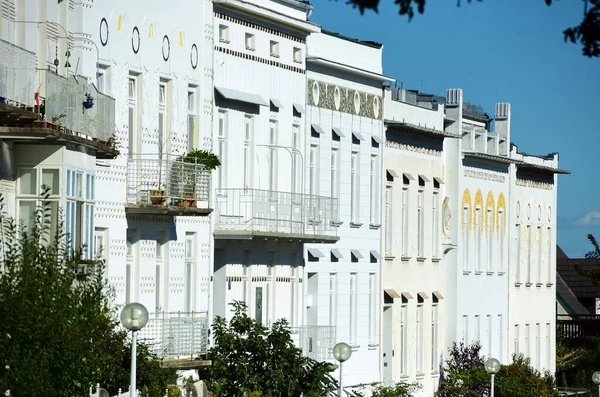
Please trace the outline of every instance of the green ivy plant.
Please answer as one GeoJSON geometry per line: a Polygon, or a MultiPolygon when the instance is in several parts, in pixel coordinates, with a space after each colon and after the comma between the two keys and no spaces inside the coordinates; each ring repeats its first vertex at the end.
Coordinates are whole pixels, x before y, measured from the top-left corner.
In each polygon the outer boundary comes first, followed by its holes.
{"type": "Polygon", "coordinates": [[[182,161],[186,163],[194,163],[203,165],[206,169],[211,170],[215,169],[221,165],[221,163],[217,155],[211,152],[203,150],[198,150],[196,149],[183,155],[178,158],[178,161],[182,161]]]}

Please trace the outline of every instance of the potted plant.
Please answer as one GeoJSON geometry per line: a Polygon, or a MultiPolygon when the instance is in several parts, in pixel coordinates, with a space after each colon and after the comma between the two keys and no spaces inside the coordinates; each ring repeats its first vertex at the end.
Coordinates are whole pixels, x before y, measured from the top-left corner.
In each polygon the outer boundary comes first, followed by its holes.
{"type": "Polygon", "coordinates": [[[88,93],[86,93],[85,96],[86,99],[83,101],[83,105],[84,109],[88,109],[92,108],[94,104],[93,101],[94,99],[92,95],[88,93]]]}
{"type": "Polygon", "coordinates": [[[150,199],[152,205],[162,206],[165,204],[166,200],[166,191],[164,183],[163,185],[159,184],[157,189],[152,189],[149,191],[150,199]]]}
{"type": "Polygon", "coordinates": [[[182,200],[177,204],[181,206],[196,207],[196,185],[198,168],[197,164],[208,170],[213,170],[221,165],[219,158],[214,153],[203,150],[194,150],[177,158],[172,169],[174,180],[180,180],[181,186],[181,194],[182,200]]]}

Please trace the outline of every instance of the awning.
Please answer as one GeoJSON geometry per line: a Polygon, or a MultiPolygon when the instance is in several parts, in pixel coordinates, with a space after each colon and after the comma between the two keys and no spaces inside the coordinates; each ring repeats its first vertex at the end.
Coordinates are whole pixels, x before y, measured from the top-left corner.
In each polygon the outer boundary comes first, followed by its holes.
{"type": "Polygon", "coordinates": [[[303,105],[299,104],[293,104],[294,109],[299,113],[304,114],[305,112],[303,105]]]}
{"type": "Polygon", "coordinates": [[[359,250],[351,250],[351,254],[355,256],[354,257],[358,259],[362,259],[363,257],[359,250]]]}
{"type": "Polygon", "coordinates": [[[442,299],[444,299],[440,292],[438,291],[433,291],[432,295],[439,300],[442,299]]]}
{"type": "Polygon", "coordinates": [[[215,87],[215,90],[222,96],[226,99],[231,100],[248,103],[254,104],[262,106],[269,106],[269,103],[257,94],[253,94],[222,87],[215,87]]]}
{"type": "Polygon", "coordinates": [[[427,177],[423,175],[419,175],[420,179],[421,178],[426,182],[430,182],[430,179],[427,177]]]}
{"type": "Polygon", "coordinates": [[[271,98],[270,100],[271,104],[279,109],[282,109],[283,107],[281,103],[278,99],[271,98]]]}
{"type": "Polygon", "coordinates": [[[401,298],[401,296],[393,289],[384,289],[384,293],[386,293],[390,298],[394,299],[401,298]]]}
{"type": "Polygon", "coordinates": [[[342,132],[340,128],[334,127],[332,127],[332,131],[340,137],[342,138],[346,136],[342,133],[342,132]]]}
{"type": "Polygon", "coordinates": [[[408,292],[402,292],[401,294],[403,298],[408,299],[406,300],[413,299],[413,296],[408,292]]]}
{"type": "Polygon", "coordinates": [[[403,176],[410,180],[415,180],[415,179],[411,174],[407,173],[403,173],[403,176]]]}
{"type": "Polygon", "coordinates": [[[429,299],[429,296],[424,292],[418,292],[417,295],[423,299],[429,299]]]}
{"type": "Polygon", "coordinates": [[[312,129],[314,129],[316,133],[318,133],[320,135],[325,135],[325,132],[321,126],[317,124],[311,124],[312,129]]]}
{"type": "Polygon", "coordinates": [[[382,259],[382,257],[378,251],[376,250],[371,250],[370,253],[375,259],[380,260],[382,259]]]}
{"type": "Polygon", "coordinates": [[[357,139],[361,141],[364,140],[363,136],[358,132],[352,132],[353,136],[357,139]]]}
{"type": "Polygon", "coordinates": [[[341,253],[338,249],[331,249],[331,254],[338,259],[342,259],[343,257],[343,255],[341,253]]]}
{"type": "Polygon", "coordinates": [[[379,144],[383,144],[383,141],[381,137],[374,135],[372,135],[372,139],[377,143],[379,144]]]}
{"type": "Polygon", "coordinates": [[[393,178],[397,178],[400,176],[392,169],[387,169],[387,171],[393,178]]]}
{"type": "Polygon", "coordinates": [[[444,184],[443,179],[438,177],[436,177],[432,178],[440,184],[444,184]]]}
{"type": "Polygon", "coordinates": [[[314,248],[310,248],[307,250],[309,254],[316,258],[322,258],[326,256],[318,249],[314,248]]]}

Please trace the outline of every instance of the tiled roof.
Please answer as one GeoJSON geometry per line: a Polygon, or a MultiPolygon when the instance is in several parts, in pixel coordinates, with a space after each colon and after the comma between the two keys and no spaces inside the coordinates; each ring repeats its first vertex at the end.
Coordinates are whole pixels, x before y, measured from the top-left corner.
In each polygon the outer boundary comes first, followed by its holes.
{"type": "Polygon", "coordinates": [[[530,169],[543,171],[550,172],[556,174],[571,174],[571,172],[567,170],[552,167],[528,163],[524,163],[519,165],[518,164],[518,168],[526,169],[530,169]]]}
{"type": "Polygon", "coordinates": [[[411,133],[423,134],[444,137],[448,137],[459,138],[460,135],[455,134],[431,128],[423,126],[398,121],[390,120],[384,120],[386,125],[399,128],[411,133]]]}
{"type": "Polygon", "coordinates": [[[569,258],[565,259],[559,259],[557,255],[556,267],[557,265],[557,272],[577,297],[578,299],[593,298],[600,298],[600,287],[595,285],[592,282],[589,277],[579,274],[575,266],[577,263],[582,269],[591,270],[596,270],[600,271],[600,259],[569,258]]]}
{"type": "Polygon", "coordinates": [[[513,163],[517,164],[520,163],[520,160],[516,160],[509,157],[478,152],[463,152],[465,157],[469,157],[483,159],[498,162],[509,164],[513,163]]]}
{"type": "Polygon", "coordinates": [[[588,310],[580,303],[574,293],[569,287],[561,276],[557,272],[556,277],[556,290],[557,298],[561,303],[566,310],[571,314],[590,314],[588,310]]]}

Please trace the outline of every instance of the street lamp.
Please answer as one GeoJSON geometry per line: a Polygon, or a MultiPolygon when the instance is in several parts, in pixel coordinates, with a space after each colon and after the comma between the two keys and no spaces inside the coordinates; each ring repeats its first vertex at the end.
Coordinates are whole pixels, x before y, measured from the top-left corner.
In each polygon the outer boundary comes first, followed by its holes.
{"type": "Polygon", "coordinates": [[[352,353],[350,346],[344,342],[340,342],[335,345],[333,351],[333,355],[336,360],[340,363],[339,386],[338,391],[338,396],[341,397],[342,395],[342,363],[346,361],[351,357],[352,353]]]}
{"type": "Polygon", "coordinates": [[[484,365],[486,370],[491,376],[491,390],[490,397],[494,397],[494,380],[495,374],[499,372],[501,364],[500,363],[496,358],[489,358],[485,363],[484,365]]]}
{"type": "Polygon", "coordinates": [[[600,371],[595,371],[592,376],[592,381],[598,386],[599,394],[600,392],[600,371]]]}
{"type": "Polygon", "coordinates": [[[136,375],[137,337],[136,332],[142,329],[148,323],[148,311],[142,304],[135,302],[127,304],[122,310],[120,317],[122,325],[126,328],[132,331],[132,347],[131,370],[130,393],[130,397],[136,397],[136,375]]]}

